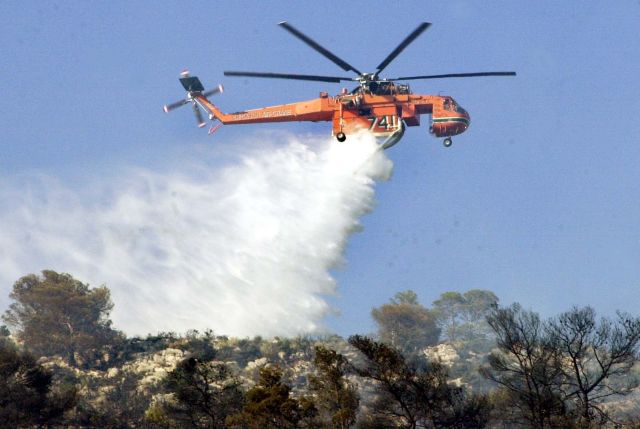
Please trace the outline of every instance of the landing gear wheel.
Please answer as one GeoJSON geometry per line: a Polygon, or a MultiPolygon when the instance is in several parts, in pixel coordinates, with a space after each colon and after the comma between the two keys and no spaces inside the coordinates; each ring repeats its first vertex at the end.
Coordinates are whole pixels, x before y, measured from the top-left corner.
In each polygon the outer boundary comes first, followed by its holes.
{"type": "Polygon", "coordinates": [[[344,142],[346,139],[346,135],[344,133],[340,132],[336,134],[336,139],[340,142],[344,142]]]}
{"type": "Polygon", "coordinates": [[[453,143],[451,138],[448,137],[444,139],[443,144],[447,148],[451,146],[453,143]]]}

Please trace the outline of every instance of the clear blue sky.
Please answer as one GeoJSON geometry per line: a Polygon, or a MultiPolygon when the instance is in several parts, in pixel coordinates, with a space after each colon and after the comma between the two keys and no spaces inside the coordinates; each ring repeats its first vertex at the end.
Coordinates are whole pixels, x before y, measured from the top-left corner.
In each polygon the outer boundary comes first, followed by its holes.
{"type": "MultiPolygon", "coordinates": [[[[412,81],[413,92],[450,94],[471,113],[472,125],[448,150],[423,127],[409,129],[401,143],[387,152],[395,165],[393,179],[377,186],[377,208],[363,219],[364,231],[351,237],[344,268],[336,272],[340,295],[330,300],[343,315],[329,319],[329,325],[342,334],[373,331],[369,311],[402,290],[414,289],[426,306],[446,290],[492,289],[505,304],[515,301],[549,316],[577,305],[593,305],[600,313],[611,314],[617,309],[636,313],[640,300],[640,87],[640,1],[609,2],[395,1],[72,2],[22,2],[6,0],[0,3],[0,180],[11,186],[32,175],[48,174],[75,190],[134,165],[160,171],[173,159],[217,142],[195,127],[188,111],[165,116],[160,107],[183,94],[175,78],[187,66],[207,84],[224,83],[226,92],[216,100],[224,110],[231,111],[314,98],[321,89],[337,93],[341,86],[323,83],[224,78],[222,70],[244,70],[343,75],[341,70],[275,25],[285,19],[361,70],[371,70],[422,20],[434,24],[384,71],[391,76],[503,70],[517,70],[518,77],[412,81]]],[[[303,133],[331,133],[327,124],[269,124],[267,128],[303,133]]],[[[229,142],[258,130],[258,126],[222,128],[219,140],[229,142]]],[[[2,284],[0,291],[6,297],[12,285],[2,284]]],[[[0,201],[6,209],[13,201],[0,201]]]]}

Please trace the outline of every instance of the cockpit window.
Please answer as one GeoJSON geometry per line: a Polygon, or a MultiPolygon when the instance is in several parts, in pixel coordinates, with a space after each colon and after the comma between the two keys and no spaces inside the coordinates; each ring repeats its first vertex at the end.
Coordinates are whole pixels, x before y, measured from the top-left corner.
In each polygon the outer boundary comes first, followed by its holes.
{"type": "Polygon", "coordinates": [[[411,94],[409,85],[397,85],[392,82],[378,81],[372,81],[363,84],[355,88],[351,91],[351,95],[352,94],[366,93],[374,95],[384,95],[407,94],[411,94]]]}
{"type": "Polygon", "coordinates": [[[392,85],[391,85],[387,82],[380,82],[378,85],[377,91],[374,92],[378,95],[388,95],[392,94],[392,85]]]}
{"type": "Polygon", "coordinates": [[[408,85],[400,84],[401,85],[396,85],[396,90],[398,94],[410,94],[410,90],[408,85]]]}
{"type": "Polygon", "coordinates": [[[466,111],[461,107],[452,99],[444,99],[443,104],[444,109],[460,113],[466,113],[466,111]]]}

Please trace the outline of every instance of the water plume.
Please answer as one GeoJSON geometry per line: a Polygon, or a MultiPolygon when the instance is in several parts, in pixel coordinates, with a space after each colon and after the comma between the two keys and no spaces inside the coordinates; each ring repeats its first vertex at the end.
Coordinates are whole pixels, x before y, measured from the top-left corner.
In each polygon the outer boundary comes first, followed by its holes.
{"type": "Polygon", "coordinates": [[[48,177],[30,181],[30,185],[4,184],[0,188],[0,276],[3,307],[12,283],[22,275],[46,269],[67,272],[94,287],[105,283],[111,290],[115,306],[112,316],[115,326],[129,334],[212,329],[218,334],[272,336],[316,332],[322,328],[322,318],[330,309],[324,298],[337,290],[330,270],[342,265],[347,237],[359,228],[359,218],[373,207],[375,181],[390,177],[392,165],[369,134],[361,134],[339,144],[326,138],[262,137],[259,142],[237,144],[241,155],[235,162],[215,166],[206,158],[161,173],[139,168],[113,179],[105,179],[91,191],[73,190],[48,177]]]}

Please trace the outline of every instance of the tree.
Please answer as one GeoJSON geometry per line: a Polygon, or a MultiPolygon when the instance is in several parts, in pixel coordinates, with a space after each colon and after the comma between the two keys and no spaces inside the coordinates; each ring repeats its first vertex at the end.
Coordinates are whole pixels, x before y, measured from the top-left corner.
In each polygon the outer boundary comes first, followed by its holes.
{"type": "Polygon", "coordinates": [[[415,362],[410,364],[399,351],[383,343],[374,341],[366,337],[356,335],[349,338],[349,343],[363,354],[365,361],[364,365],[353,366],[354,371],[360,376],[374,381],[376,386],[376,398],[367,417],[366,427],[398,427],[410,429],[421,428],[481,428],[486,426],[489,409],[486,399],[480,396],[468,396],[463,389],[450,385],[446,368],[437,362],[415,362]]]}
{"type": "Polygon", "coordinates": [[[499,300],[497,296],[491,291],[479,289],[472,289],[467,291],[462,295],[465,303],[464,308],[465,320],[468,322],[474,322],[484,321],[491,311],[497,307],[499,300]]]}
{"type": "Polygon", "coordinates": [[[440,333],[435,321],[435,314],[419,304],[415,292],[411,291],[398,292],[390,302],[372,310],[372,316],[378,325],[378,333],[381,340],[400,349],[409,356],[426,347],[437,343],[440,333]]]}
{"type": "Polygon", "coordinates": [[[453,342],[459,340],[470,342],[478,340],[486,340],[486,335],[488,331],[486,321],[486,317],[497,305],[498,299],[494,293],[490,291],[478,289],[472,289],[462,294],[458,292],[446,292],[442,294],[439,299],[433,302],[434,311],[436,315],[438,324],[442,329],[449,341],[453,342]]]}
{"type": "Polygon", "coordinates": [[[222,362],[203,361],[196,357],[189,357],[180,362],[174,370],[168,374],[165,380],[166,389],[173,394],[173,398],[162,404],[162,408],[159,412],[163,420],[175,423],[176,427],[183,427],[215,429],[222,429],[227,427],[225,421],[227,417],[240,411],[243,403],[243,393],[241,389],[239,380],[232,375],[228,367],[222,362]]]}
{"type": "Polygon", "coordinates": [[[604,401],[612,396],[629,394],[638,382],[628,376],[638,359],[638,350],[640,346],[640,319],[619,313],[616,321],[604,319],[597,323],[593,308],[575,308],[544,324],[536,313],[525,311],[516,303],[511,308],[497,309],[488,317],[488,322],[495,331],[500,352],[489,355],[489,367],[482,368],[482,373],[488,378],[500,384],[506,392],[504,396],[520,418],[535,428],[579,426],[601,425],[611,420],[608,409],[602,406],[604,401]]]}
{"type": "Polygon", "coordinates": [[[74,406],[76,398],[76,391],[74,387],[64,386],[54,386],[52,373],[37,364],[33,356],[28,353],[20,352],[8,339],[0,339],[0,428],[25,428],[54,423],[61,418],[64,412],[74,406]]]}
{"type": "Polygon", "coordinates": [[[463,296],[457,292],[446,292],[441,294],[440,298],[433,302],[434,308],[438,322],[449,340],[452,342],[456,340],[457,329],[462,313],[462,309],[465,303],[463,296]]]}
{"type": "Polygon", "coordinates": [[[406,290],[408,291],[403,291],[396,293],[394,297],[390,300],[394,304],[398,304],[419,305],[418,298],[417,294],[411,290],[406,290]]]}
{"type": "Polygon", "coordinates": [[[550,336],[567,364],[563,366],[564,381],[563,392],[566,398],[574,402],[578,414],[583,421],[591,424],[597,417],[602,424],[610,419],[607,410],[601,406],[602,402],[613,395],[628,395],[637,385],[637,381],[628,375],[638,359],[638,350],[640,343],[640,319],[619,313],[616,321],[604,319],[597,323],[595,311],[591,307],[579,308],[575,307],[550,322],[550,336]]]}
{"type": "Polygon", "coordinates": [[[499,384],[504,391],[504,404],[509,414],[515,414],[517,420],[524,422],[535,428],[543,428],[552,427],[565,417],[566,411],[559,387],[562,382],[562,359],[556,347],[546,336],[543,324],[537,314],[529,311],[524,311],[517,303],[508,308],[498,308],[486,319],[494,331],[499,351],[491,353],[488,358],[489,366],[481,368],[481,373],[487,378],[499,384]]]}
{"type": "Polygon", "coordinates": [[[81,381],[83,394],[80,398],[73,414],[73,419],[66,423],[71,427],[94,427],[104,429],[115,429],[139,427],[140,422],[144,421],[145,413],[151,402],[152,394],[140,385],[141,376],[130,369],[121,369],[114,377],[84,377],[81,381]]]}
{"type": "Polygon", "coordinates": [[[272,428],[291,429],[305,427],[314,428],[318,426],[314,423],[317,412],[315,405],[309,398],[294,399],[291,395],[291,387],[282,380],[283,375],[281,369],[274,365],[264,367],[260,371],[259,383],[247,392],[244,406],[241,412],[228,418],[227,423],[230,428],[247,429],[268,429],[272,428]]]}
{"type": "Polygon", "coordinates": [[[332,427],[336,429],[347,429],[355,423],[359,402],[357,390],[346,378],[349,364],[346,358],[335,351],[320,345],[315,347],[315,353],[314,364],[319,374],[309,376],[310,389],[315,395],[317,399],[317,406],[322,414],[327,415],[332,427]]]}
{"type": "Polygon", "coordinates": [[[40,277],[33,274],[22,277],[14,284],[10,297],[14,301],[3,316],[4,321],[17,330],[17,338],[24,342],[25,346],[35,354],[41,356],[64,355],[70,365],[76,365],[77,353],[86,360],[91,358],[102,346],[109,343],[120,334],[111,329],[111,322],[108,317],[113,305],[110,299],[110,291],[104,286],[92,289],[68,274],[62,274],[45,269],[40,277]]]}

